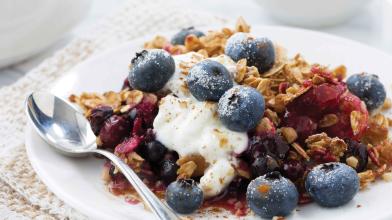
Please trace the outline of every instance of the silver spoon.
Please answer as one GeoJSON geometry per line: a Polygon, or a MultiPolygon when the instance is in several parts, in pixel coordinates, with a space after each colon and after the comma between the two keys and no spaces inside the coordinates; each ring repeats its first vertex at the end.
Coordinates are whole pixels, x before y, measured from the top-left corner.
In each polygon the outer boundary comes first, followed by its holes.
{"type": "Polygon", "coordinates": [[[90,154],[95,153],[102,155],[111,160],[124,175],[132,185],[144,201],[159,219],[164,220],[180,219],[177,214],[164,204],[155,196],[130,167],[114,154],[104,150],[97,149],[95,142],[96,138],[92,131],[88,121],[77,109],[60,98],[46,92],[35,92],[28,96],[26,103],[26,113],[36,131],[46,142],[59,152],[67,156],[75,157],[86,156],[90,154]]]}

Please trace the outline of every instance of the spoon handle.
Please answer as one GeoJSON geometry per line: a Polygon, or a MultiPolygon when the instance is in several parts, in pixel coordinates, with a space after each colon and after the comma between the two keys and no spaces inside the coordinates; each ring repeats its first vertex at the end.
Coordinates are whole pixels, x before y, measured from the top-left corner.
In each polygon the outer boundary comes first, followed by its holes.
{"type": "Polygon", "coordinates": [[[160,220],[175,220],[180,219],[177,214],[173,211],[166,205],[159,200],[155,195],[142,181],[137,175],[130,167],[114,154],[107,151],[98,149],[94,149],[92,152],[100,154],[106,157],[114,163],[135,189],[149,207],[160,220]]]}

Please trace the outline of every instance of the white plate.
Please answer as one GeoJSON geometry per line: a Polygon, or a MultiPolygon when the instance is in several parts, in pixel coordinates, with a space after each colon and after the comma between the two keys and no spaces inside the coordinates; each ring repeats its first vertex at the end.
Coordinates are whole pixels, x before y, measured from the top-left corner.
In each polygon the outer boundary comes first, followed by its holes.
{"type": "MultiPolygon", "coordinates": [[[[44,183],[59,197],[67,203],[93,219],[152,219],[152,215],[144,210],[140,205],[136,206],[127,204],[124,199],[116,197],[107,192],[103,183],[100,178],[103,162],[104,161],[92,158],[78,159],[67,158],[56,153],[40,139],[29,126],[26,133],[26,142],[27,152],[33,166],[44,183]]],[[[378,74],[389,91],[392,77],[389,73],[392,57],[373,48],[348,40],[320,33],[292,28],[256,26],[251,29],[256,36],[265,36],[279,43],[287,48],[290,56],[298,52],[304,55],[308,60],[333,66],[345,63],[350,73],[365,71],[378,74]]],[[[102,92],[109,90],[119,90],[127,74],[128,65],[135,52],[141,48],[143,42],[150,39],[150,37],[137,40],[110,50],[98,56],[92,57],[76,67],[54,85],[52,91],[60,96],[65,97],[72,93],[78,94],[83,91],[102,92]]],[[[299,211],[295,211],[288,219],[296,219],[309,220],[313,219],[324,220],[330,219],[339,220],[355,219],[359,220],[372,219],[381,220],[392,219],[392,211],[389,197],[392,193],[392,184],[380,182],[367,190],[358,194],[353,201],[343,207],[331,209],[322,208],[314,204],[298,207],[299,211]]]]}

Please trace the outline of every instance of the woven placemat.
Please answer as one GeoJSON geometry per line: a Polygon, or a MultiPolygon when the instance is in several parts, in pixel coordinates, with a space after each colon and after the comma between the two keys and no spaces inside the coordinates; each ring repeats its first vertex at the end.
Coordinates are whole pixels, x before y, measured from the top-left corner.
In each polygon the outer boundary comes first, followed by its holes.
{"type": "Polygon", "coordinates": [[[24,130],[26,123],[26,119],[23,108],[25,97],[33,91],[49,88],[53,81],[62,76],[70,69],[87,58],[106,49],[144,35],[191,26],[198,26],[223,23],[223,20],[202,12],[197,12],[174,7],[171,1],[151,0],[133,0],[127,2],[119,11],[86,33],[76,38],[67,46],[45,61],[13,85],[0,89],[0,219],[86,219],[84,215],[65,204],[46,188],[44,184],[39,180],[31,166],[27,157],[24,144],[24,130]]]}

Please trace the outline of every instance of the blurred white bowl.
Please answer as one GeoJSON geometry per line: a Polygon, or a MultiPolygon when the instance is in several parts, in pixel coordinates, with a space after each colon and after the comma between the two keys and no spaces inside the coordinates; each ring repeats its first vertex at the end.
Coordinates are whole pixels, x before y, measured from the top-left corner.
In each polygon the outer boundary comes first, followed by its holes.
{"type": "Polygon", "coordinates": [[[36,53],[49,46],[58,40],[87,14],[92,1],[90,0],[0,0],[0,67],[8,65],[22,60],[36,53]]]}
{"type": "Polygon", "coordinates": [[[312,27],[331,26],[342,22],[353,16],[369,3],[372,0],[254,0],[258,3],[272,16],[277,19],[286,23],[293,25],[307,27],[312,27]]]}

